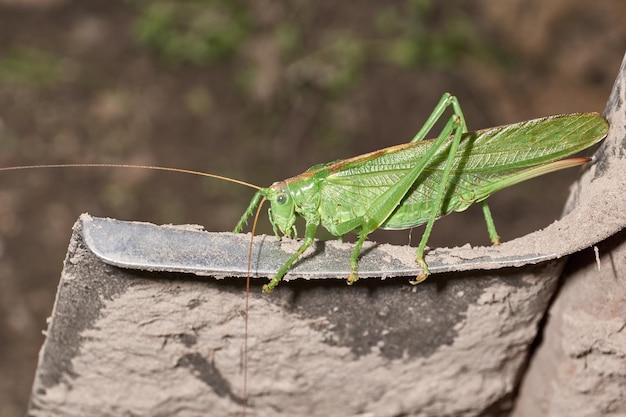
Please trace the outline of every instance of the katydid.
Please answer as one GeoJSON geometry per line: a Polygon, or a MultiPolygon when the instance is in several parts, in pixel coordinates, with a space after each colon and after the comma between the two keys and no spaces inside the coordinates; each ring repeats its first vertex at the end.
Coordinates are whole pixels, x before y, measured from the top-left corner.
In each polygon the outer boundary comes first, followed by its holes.
{"type": "Polygon", "coordinates": [[[314,166],[302,174],[264,188],[249,183],[218,175],[174,168],[117,164],[77,164],[29,166],[0,168],[0,171],[35,168],[96,167],[141,168],[201,175],[244,185],[258,190],[233,231],[239,233],[256,208],[266,200],[270,200],[269,217],[275,236],[298,237],[295,222],[298,215],[305,220],[304,240],[294,254],[283,264],[269,283],[263,286],[263,292],[271,292],[292,266],[313,242],[319,223],[336,237],[352,232],[359,236],[350,257],[351,272],[348,278],[348,285],[358,281],[358,260],[362,246],[369,234],[377,229],[405,229],[427,224],[416,252],[416,261],[424,272],[411,283],[420,283],[430,274],[424,256],[427,242],[436,219],[455,211],[462,211],[475,203],[481,202],[491,242],[496,246],[500,242],[486,199],[496,191],[537,176],[586,163],[590,158],[565,158],[589,147],[605,138],[609,127],[607,121],[598,113],[582,113],[554,116],[472,132],[468,131],[457,97],[445,93],[424,125],[409,143],[394,146],[344,160],[314,166]],[[453,112],[436,139],[425,138],[449,107],[453,112]]]}
{"type": "Polygon", "coordinates": [[[416,261],[424,271],[413,283],[420,282],[430,275],[424,256],[426,245],[436,219],[454,211],[463,211],[474,203],[481,202],[491,242],[497,246],[499,240],[490,211],[485,199],[498,190],[547,173],[584,164],[589,158],[561,159],[587,148],[603,139],[608,131],[608,122],[596,112],[555,116],[472,132],[468,131],[458,100],[446,92],[421,129],[409,143],[395,146],[340,161],[316,165],[302,174],[261,189],[257,192],[234,231],[239,233],[257,205],[265,199],[270,200],[269,219],[277,236],[296,237],[295,218],[300,215],[305,221],[304,239],[297,251],[286,261],[268,284],[263,287],[264,292],[272,291],[294,263],[314,241],[316,230],[320,223],[333,235],[340,236],[353,231],[359,236],[350,257],[351,273],[348,278],[348,285],[358,280],[358,260],[361,248],[368,235],[376,229],[407,229],[426,223],[426,227],[416,252],[416,261]],[[453,113],[436,139],[426,140],[426,136],[450,106],[453,113]]]}

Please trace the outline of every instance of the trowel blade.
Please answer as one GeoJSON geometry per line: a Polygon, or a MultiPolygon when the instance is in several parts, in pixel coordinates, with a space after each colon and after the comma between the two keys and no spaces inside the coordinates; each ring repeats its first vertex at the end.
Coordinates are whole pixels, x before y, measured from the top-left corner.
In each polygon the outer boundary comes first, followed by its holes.
{"type": "MultiPolygon", "coordinates": [[[[82,215],[81,220],[84,239],[89,249],[106,263],[119,267],[151,271],[183,272],[216,277],[247,277],[250,234],[219,233],[202,231],[196,227],[186,226],[158,226],[148,223],[123,221],[82,215]]],[[[468,245],[461,248],[439,248],[428,252],[426,257],[431,273],[437,273],[478,269],[491,269],[535,263],[556,258],[557,254],[547,253],[515,254],[506,251],[502,252],[500,247],[473,249],[468,245]]],[[[423,273],[415,261],[415,247],[365,242],[359,260],[359,278],[381,278],[401,276],[416,277],[423,273]]],[[[290,270],[284,279],[297,278],[315,279],[322,278],[347,278],[350,272],[349,260],[354,244],[333,241],[317,241],[290,270]]],[[[299,241],[288,239],[279,240],[273,236],[260,235],[254,237],[250,272],[252,277],[272,277],[299,245],[299,241]]]]}

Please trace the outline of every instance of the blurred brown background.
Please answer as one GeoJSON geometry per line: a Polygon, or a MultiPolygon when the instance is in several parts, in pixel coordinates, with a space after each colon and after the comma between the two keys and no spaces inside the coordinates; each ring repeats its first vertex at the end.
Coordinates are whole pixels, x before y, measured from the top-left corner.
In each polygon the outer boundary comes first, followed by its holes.
{"type": "MultiPolygon", "coordinates": [[[[431,1],[425,0],[368,1],[108,0],[0,0],[0,166],[48,163],[106,162],[153,164],[201,170],[230,176],[265,186],[304,171],[310,166],[409,141],[445,90],[459,97],[471,130],[559,113],[603,110],[626,45],[626,3],[622,0],[431,1]]],[[[254,192],[244,187],[185,175],[110,169],[68,169],[0,172],[0,416],[23,416],[37,359],[73,222],[82,213],[160,223],[200,223],[210,230],[231,230],[254,192]]],[[[531,181],[497,194],[491,200],[496,223],[504,241],[542,227],[557,219],[576,170],[531,181]]],[[[437,222],[430,246],[489,243],[479,210],[468,211],[437,222]]],[[[374,240],[407,243],[408,232],[373,235],[374,240]]],[[[261,233],[272,230],[264,220],[261,233]]]]}

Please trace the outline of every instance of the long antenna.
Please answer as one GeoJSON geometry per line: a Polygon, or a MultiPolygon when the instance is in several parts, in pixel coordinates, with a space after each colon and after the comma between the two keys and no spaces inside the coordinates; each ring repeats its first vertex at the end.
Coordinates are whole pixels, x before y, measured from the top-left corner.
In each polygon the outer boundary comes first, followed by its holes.
{"type": "MultiPolygon", "coordinates": [[[[0,171],[12,171],[32,169],[73,168],[113,168],[136,169],[144,169],[158,171],[176,172],[185,174],[189,174],[218,179],[245,186],[258,190],[262,190],[262,187],[243,181],[220,175],[185,169],[158,166],[108,163],[74,163],[70,164],[46,164],[30,165],[7,167],[0,167],[0,171]]],[[[247,387],[248,361],[248,344],[249,300],[253,246],[254,235],[261,207],[266,200],[264,196],[258,206],[256,211],[252,228],[249,249],[246,284],[245,310],[244,327],[244,336],[243,375],[243,410],[242,415],[245,417],[247,413],[247,409],[248,391],[247,387]]]]}
{"type": "Polygon", "coordinates": [[[249,296],[250,292],[251,270],[253,247],[253,241],[258,219],[262,206],[266,200],[264,196],[257,207],[252,227],[249,249],[247,270],[246,285],[245,310],[244,327],[244,343],[243,366],[243,411],[242,416],[246,417],[247,410],[248,390],[247,386],[248,382],[248,334],[249,312],[249,296]]]}
{"type": "Polygon", "coordinates": [[[260,190],[262,187],[243,181],[215,174],[206,173],[204,172],[184,169],[147,165],[117,164],[101,163],[81,163],[77,164],[50,164],[32,165],[8,167],[0,167],[0,171],[6,171],[49,168],[115,168],[138,169],[142,169],[173,172],[196,175],[218,179],[246,186],[255,189],[260,190]]]}

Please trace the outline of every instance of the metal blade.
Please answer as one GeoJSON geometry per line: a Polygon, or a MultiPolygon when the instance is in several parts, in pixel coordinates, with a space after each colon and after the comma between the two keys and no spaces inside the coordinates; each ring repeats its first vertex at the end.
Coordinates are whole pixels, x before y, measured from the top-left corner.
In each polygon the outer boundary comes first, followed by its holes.
{"type": "MultiPolygon", "coordinates": [[[[198,230],[198,226],[158,226],[148,223],[123,221],[82,215],[81,220],[84,239],[89,249],[106,263],[119,267],[151,271],[183,272],[217,277],[245,277],[248,272],[249,234],[217,233],[198,230]]],[[[557,258],[557,253],[538,253],[522,254],[507,250],[505,246],[473,249],[467,245],[461,248],[438,248],[429,252],[426,258],[432,273],[481,269],[490,269],[534,263],[557,258]]],[[[408,246],[399,246],[366,242],[359,260],[359,277],[364,278],[382,278],[400,276],[417,277],[422,272],[415,260],[415,248],[408,246]]],[[[292,278],[346,278],[350,272],[349,260],[354,244],[333,241],[317,241],[287,274],[286,279],[292,278]]],[[[251,270],[251,277],[271,277],[299,245],[298,241],[287,239],[279,241],[273,236],[261,235],[254,237],[251,270]]]]}

